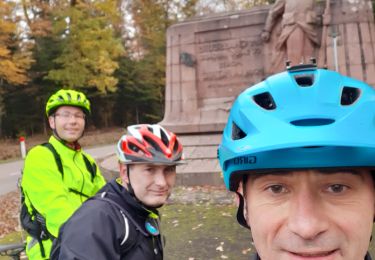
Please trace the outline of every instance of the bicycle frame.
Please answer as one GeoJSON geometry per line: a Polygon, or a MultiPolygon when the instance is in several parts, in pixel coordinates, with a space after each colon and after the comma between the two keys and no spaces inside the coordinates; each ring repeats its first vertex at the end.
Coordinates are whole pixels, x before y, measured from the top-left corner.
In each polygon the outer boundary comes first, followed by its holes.
{"type": "Polygon", "coordinates": [[[0,244],[0,255],[3,256],[9,256],[14,260],[19,260],[22,252],[25,251],[26,245],[27,244],[23,242],[23,243],[5,244],[0,244]]]}

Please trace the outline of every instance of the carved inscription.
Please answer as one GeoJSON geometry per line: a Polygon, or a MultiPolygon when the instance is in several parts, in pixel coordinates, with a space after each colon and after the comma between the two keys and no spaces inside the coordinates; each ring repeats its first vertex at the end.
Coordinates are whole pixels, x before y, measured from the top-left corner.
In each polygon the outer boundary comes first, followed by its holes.
{"type": "Polygon", "coordinates": [[[198,91],[201,98],[211,98],[235,96],[251,84],[255,83],[260,81],[264,75],[263,56],[263,48],[261,39],[248,38],[244,39],[232,39],[220,41],[213,41],[197,44],[197,59],[198,91]]]}

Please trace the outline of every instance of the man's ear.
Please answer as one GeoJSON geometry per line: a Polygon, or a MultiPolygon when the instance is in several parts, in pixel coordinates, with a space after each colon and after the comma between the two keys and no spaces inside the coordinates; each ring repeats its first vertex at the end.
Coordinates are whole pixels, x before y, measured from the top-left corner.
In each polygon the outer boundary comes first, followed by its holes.
{"type": "Polygon", "coordinates": [[[48,120],[50,128],[54,130],[55,128],[55,117],[51,115],[51,116],[48,117],[48,120]]]}
{"type": "Polygon", "coordinates": [[[236,194],[234,198],[234,202],[237,207],[239,206],[240,202],[240,196],[244,197],[243,196],[243,183],[244,182],[240,181],[236,192],[235,194],[236,194]]]}
{"type": "Polygon", "coordinates": [[[249,177],[245,176],[242,179],[242,180],[239,185],[239,190],[241,193],[239,194],[242,194],[244,206],[243,207],[243,215],[246,222],[251,230],[250,223],[248,216],[247,202],[246,197],[246,189],[245,185],[247,184],[248,178],[249,177]]]}
{"type": "Polygon", "coordinates": [[[244,219],[245,219],[247,224],[250,228],[251,230],[250,223],[248,216],[247,207],[247,202],[245,196],[244,198],[244,204],[243,211],[244,219]]]}
{"type": "Polygon", "coordinates": [[[242,179],[239,184],[238,191],[242,196],[243,198],[244,203],[243,210],[244,219],[245,219],[248,225],[249,225],[247,217],[248,213],[247,215],[247,208],[246,195],[244,193],[245,189],[244,188],[244,183],[243,179],[242,179]]]}
{"type": "Polygon", "coordinates": [[[239,193],[243,196],[244,195],[243,192],[243,181],[242,179],[239,183],[237,191],[239,193]]]}
{"type": "Polygon", "coordinates": [[[122,182],[128,184],[129,182],[129,177],[127,173],[127,167],[128,167],[130,166],[120,163],[119,162],[120,173],[120,177],[122,181],[122,182]]]}
{"type": "Polygon", "coordinates": [[[247,212],[246,203],[243,186],[242,185],[243,181],[241,181],[238,188],[236,192],[238,200],[238,202],[237,219],[238,223],[244,227],[249,228],[247,217],[247,212]]]}

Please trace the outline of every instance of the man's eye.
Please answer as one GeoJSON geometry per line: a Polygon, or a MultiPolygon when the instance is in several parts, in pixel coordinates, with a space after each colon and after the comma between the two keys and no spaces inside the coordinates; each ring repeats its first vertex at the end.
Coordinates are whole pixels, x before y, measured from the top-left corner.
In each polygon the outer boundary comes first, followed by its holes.
{"type": "Polygon", "coordinates": [[[347,190],[349,188],[345,185],[339,184],[332,184],[334,185],[330,185],[328,188],[328,191],[334,193],[341,193],[347,190]]]}
{"type": "Polygon", "coordinates": [[[156,170],[152,167],[147,167],[149,168],[145,168],[145,172],[146,171],[150,173],[154,173],[155,171],[156,170]]]}
{"type": "Polygon", "coordinates": [[[284,193],[286,192],[286,188],[282,185],[272,185],[267,188],[270,192],[271,192],[275,194],[279,194],[284,193]]]}
{"type": "Polygon", "coordinates": [[[167,172],[175,172],[176,171],[176,167],[175,166],[172,166],[168,167],[164,170],[167,172]]]}

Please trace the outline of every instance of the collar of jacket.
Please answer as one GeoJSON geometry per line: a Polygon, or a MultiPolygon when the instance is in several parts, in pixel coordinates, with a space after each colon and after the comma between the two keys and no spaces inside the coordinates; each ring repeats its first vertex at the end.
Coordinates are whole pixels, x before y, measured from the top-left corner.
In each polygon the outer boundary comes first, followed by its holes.
{"type": "Polygon", "coordinates": [[[78,151],[81,151],[81,147],[78,142],[76,144],[74,149],[71,147],[66,145],[64,142],[57,138],[53,135],[51,135],[50,139],[49,137],[49,142],[54,146],[56,150],[60,150],[62,146],[63,147],[67,149],[68,149],[74,153],[78,151]]]}
{"type": "Polygon", "coordinates": [[[155,209],[145,208],[145,206],[141,204],[128,192],[126,188],[125,188],[114,179],[113,179],[98,192],[110,192],[115,194],[120,197],[122,202],[121,206],[126,209],[128,214],[130,214],[133,219],[142,227],[145,227],[145,223],[151,211],[159,216],[159,212],[155,209]]]}
{"type": "Polygon", "coordinates": [[[78,141],[74,142],[74,147],[72,147],[68,145],[66,145],[65,141],[60,139],[58,136],[52,135],[51,136],[49,140],[50,144],[52,139],[55,141],[53,142],[57,142],[61,145],[63,145],[63,146],[68,148],[73,151],[80,151],[82,148],[78,141]]]}

